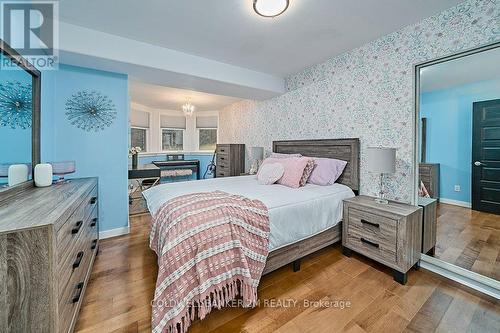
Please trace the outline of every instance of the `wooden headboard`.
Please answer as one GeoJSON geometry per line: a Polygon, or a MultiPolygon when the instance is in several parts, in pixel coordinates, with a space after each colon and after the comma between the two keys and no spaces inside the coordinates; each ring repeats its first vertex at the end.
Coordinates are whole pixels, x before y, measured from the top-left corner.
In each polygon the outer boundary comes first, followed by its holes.
{"type": "Polygon", "coordinates": [[[359,179],[360,143],[359,138],[351,138],[349,139],[331,139],[309,140],[297,140],[273,141],[273,152],[280,153],[291,154],[298,153],[304,156],[329,158],[333,158],[346,161],[348,162],[345,169],[338,182],[350,187],[354,191],[359,191],[360,180],[359,179]]]}

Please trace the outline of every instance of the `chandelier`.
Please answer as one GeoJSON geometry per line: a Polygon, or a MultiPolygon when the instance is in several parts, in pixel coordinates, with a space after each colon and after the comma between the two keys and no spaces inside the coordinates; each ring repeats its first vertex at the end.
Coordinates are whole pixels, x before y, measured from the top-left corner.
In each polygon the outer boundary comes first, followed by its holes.
{"type": "Polygon", "coordinates": [[[194,112],[195,108],[193,104],[191,104],[188,100],[187,103],[182,106],[182,109],[185,116],[192,116],[194,112]]]}

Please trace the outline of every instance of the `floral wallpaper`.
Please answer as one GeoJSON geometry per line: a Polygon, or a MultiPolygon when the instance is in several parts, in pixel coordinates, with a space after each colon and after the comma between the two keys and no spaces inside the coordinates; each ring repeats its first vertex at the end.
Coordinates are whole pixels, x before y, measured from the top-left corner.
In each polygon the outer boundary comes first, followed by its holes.
{"type": "Polygon", "coordinates": [[[373,195],[378,194],[378,176],[365,171],[365,148],[369,146],[397,147],[397,164],[396,173],[387,178],[387,197],[410,203],[413,197],[413,107],[413,65],[500,40],[500,0],[470,0],[432,17],[371,42],[361,47],[304,70],[287,78],[287,93],[266,101],[245,101],[234,104],[222,110],[219,116],[220,142],[244,143],[248,146],[264,146],[267,153],[271,152],[272,140],[301,139],[339,138],[359,137],[361,141],[361,194],[373,195]]]}

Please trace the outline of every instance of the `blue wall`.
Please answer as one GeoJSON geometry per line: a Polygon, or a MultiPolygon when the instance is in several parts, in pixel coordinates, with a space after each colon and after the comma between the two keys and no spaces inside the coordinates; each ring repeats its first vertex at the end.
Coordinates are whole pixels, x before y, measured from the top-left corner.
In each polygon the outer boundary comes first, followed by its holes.
{"type": "Polygon", "coordinates": [[[440,163],[440,198],[448,199],[470,203],[471,197],[472,121],[472,103],[482,101],[500,98],[500,80],[493,80],[464,85],[421,94],[420,117],[427,117],[427,163],[440,163]],[[456,184],[461,186],[461,192],[453,191],[456,184]]]}
{"type": "Polygon", "coordinates": [[[60,65],[59,70],[42,72],[42,139],[41,143],[42,161],[54,161],[75,160],[77,172],[70,177],[99,177],[99,188],[100,230],[103,231],[128,226],[128,194],[127,190],[128,182],[127,178],[128,166],[128,114],[129,110],[128,91],[128,77],[124,75],[64,65],[60,65]],[[116,106],[117,116],[112,125],[99,132],[87,132],[70,124],[65,115],[65,102],[71,95],[80,90],[95,90],[109,97],[116,106]]]}
{"type": "MultiPolygon", "coordinates": [[[[0,164],[9,163],[30,163],[32,158],[31,139],[32,129],[31,127],[24,129],[18,127],[13,129],[9,126],[0,126],[0,164]]],[[[19,82],[25,85],[32,83],[32,76],[20,68],[17,70],[0,70],[0,83],[3,85],[9,82],[19,82]]],[[[7,178],[0,178],[0,183],[7,183],[7,178]]],[[[0,53],[0,62],[4,56],[0,53]]]]}

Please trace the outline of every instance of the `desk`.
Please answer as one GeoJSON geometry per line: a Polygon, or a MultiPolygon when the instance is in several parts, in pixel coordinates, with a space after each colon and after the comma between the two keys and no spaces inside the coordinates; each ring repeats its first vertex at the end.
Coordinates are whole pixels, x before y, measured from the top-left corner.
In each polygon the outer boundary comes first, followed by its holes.
{"type": "Polygon", "coordinates": [[[153,164],[146,164],[144,165],[140,165],[135,168],[129,167],[128,174],[128,179],[139,179],[156,178],[160,178],[161,176],[161,171],[159,167],[153,164]]]}
{"type": "Polygon", "coordinates": [[[160,168],[171,168],[176,167],[193,168],[196,170],[197,178],[199,181],[201,179],[200,166],[200,161],[198,160],[173,160],[171,161],[153,161],[152,163],[156,166],[160,168]]]}

